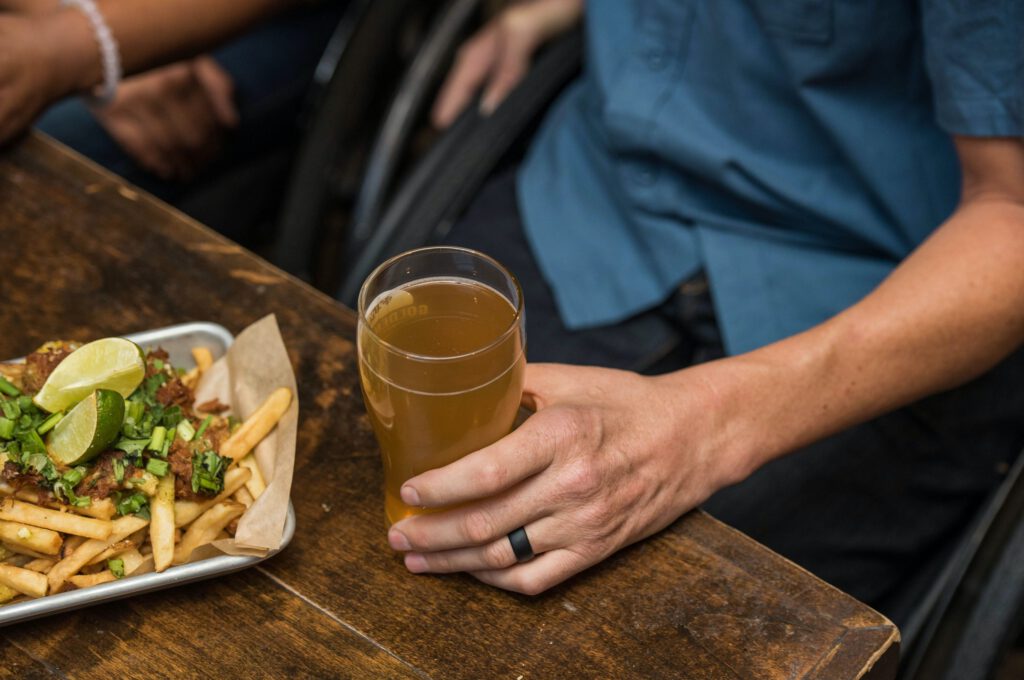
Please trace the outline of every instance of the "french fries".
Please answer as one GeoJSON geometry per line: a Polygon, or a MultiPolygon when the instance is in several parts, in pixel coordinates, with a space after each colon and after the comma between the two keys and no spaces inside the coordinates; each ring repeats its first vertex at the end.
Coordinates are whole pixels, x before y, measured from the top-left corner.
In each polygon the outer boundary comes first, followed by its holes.
{"type": "Polygon", "coordinates": [[[108,569],[93,574],[85,575],[77,575],[69,577],[68,581],[78,588],[84,588],[109,582],[116,580],[118,578],[108,569]]]}
{"type": "Polygon", "coordinates": [[[213,356],[209,349],[205,347],[193,347],[191,352],[200,376],[209,370],[213,363],[213,356]]]}
{"type": "Polygon", "coordinates": [[[47,576],[50,594],[59,592],[65,581],[84,567],[96,556],[114,544],[136,531],[148,525],[148,520],[133,516],[126,516],[112,522],[113,526],[110,536],[107,540],[91,539],[83,543],[69,555],[53,566],[47,576]]]}
{"type": "MultiPolygon", "coordinates": [[[[198,547],[233,535],[237,520],[266,489],[267,483],[252,451],[275,427],[292,402],[291,390],[283,388],[274,391],[230,436],[225,434],[226,418],[215,414],[211,418],[195,411],[195,404],[181,406],[175,420],[152,422],[139,430],[146,413],[164,414],[156,402],[136,403],[131,420],[126,417],[121,435],[135,448],[116,447],[120,452],[108,451],[74,471],[59,465],[55,474],[66,480],[59,488],[52,473],[27,480],[16,476],[0,481],[0,604],[55,594],[70,588],[86,588],[188,562],[198,547]],[[77,500],[97,490],[85,503],[77,500]],[[187,456],[192,456],[190,476],[187,456]]],[[[184,376],[164,361],[147,360],[147,380],[162,372],[168,382],[179,379],[190,389],[213,364],[213,356],[207,348],[192,349],[196,367],[184,376]]],[[[3,447],[14,440],[8,434],[0,435],[0,466],[20,449],[3,447]]],[[[22,366],[0,372],[21,390],[22,366]]],[[[146,393],[141,386],[133,399],[153,399],[160,382],[146,393]]],[[[31,472],[21,458],[21,475],[31,472]]]]}
{"type": "Polygon", "coordinates": [[[0,563],[0,584],[31,597],[43,597],[47,591],[47,577],[41,573],[27,569],[0,563]]]}
{"type": "Polygon", "coordinates": [[[51,555],[58,554],[63,543],[61,536],[55,531],[17,522],[0,520],[0,539],[7,545],[11,545],[23,548],[38,554],[51,555]]]}
{"type": "Polygon", "coordinates": [[[261,406],[234,432],[226,443],[221,447],[220,454],[238,461],[252,450],[274,427],[287,410],[291,402],[292,395],[290,390],[286,388],[279,388],[273,392],[261,406]]]}
{"type": "Polygon", "coordinates": [[[32,560],[23,565],[23,568],[42,573],[47,573],[57,561],[53,559],[43,558],[38,558],[33,560],[32,560]]]}
{"type": "Polygon", "coordinates": [[[95,539],[106,539],[111,533],[111,521],[82,517],[45,508],[8,497],[0,500],[0,520],[15,522],[95,539]]]}
{"type": "Polygon", "coordinates": [[[237,462],[239,466],[250,470],[251,476],[245,485],[251,497],[250,502],[245,504],[248,505],[262,494],[266,487],[265,481],[254,455],[250,452],[237,462]]]}
{"type": "Polygon", "coordinates": [[[201,502],[184,500],[175,502],[175,527],[182,527],[190,523],[215,504],[227,499],[240,490],[252,474],[248,469],[238,468],[232,468],[226,472],[225,477],[224,488],[220,494],[211,500],[201,502]]]}
{"type": "Polygon", "coordinates": [[[194,521],[182,538],[180,543],[173,553],[173,564],[181,564],[187,562],[193,551],[200,546],[213,541],[221,530],[246,510],[245,506],[239,503],[225,501],[215,505],[194,521]]]}
{"type": "MultiPolygon", "coordinates": [[[[66,510],[89,517],[106,520],[111,519],[115,513],[115,507],[112,501],[108,498],[94,500],[88,507],[69,506],[56,502],[51,502],[44,498],[42,494],[28,489],[21,489],[12,494],[16,499],[37,505],[48,507],[52,509],[66,510]]],[[[0,489],[0,495],[5,495],[0,489]]]]}
{"type": "Polygon", "coordinates": [[[175,479],[174,474],[169,474],[160,480],[155,496],[152,500],[151,507],[150,541],[152,545],[154,562],[156,571],[160,572],[170,566],[174,553],[175,510],[174,505],[175,479]]]}

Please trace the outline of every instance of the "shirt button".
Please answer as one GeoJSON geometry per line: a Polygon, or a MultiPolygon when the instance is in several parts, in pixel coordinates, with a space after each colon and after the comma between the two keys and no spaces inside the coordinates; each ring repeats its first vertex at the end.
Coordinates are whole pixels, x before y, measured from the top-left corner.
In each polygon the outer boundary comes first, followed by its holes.
{"type": "Polygon", "coordinates": [[[644,60],[650,70],[658,71],[664,68],[667,64],[667,58],[664,50],[656,48],[648,49],[644,54],[644,60]]]}

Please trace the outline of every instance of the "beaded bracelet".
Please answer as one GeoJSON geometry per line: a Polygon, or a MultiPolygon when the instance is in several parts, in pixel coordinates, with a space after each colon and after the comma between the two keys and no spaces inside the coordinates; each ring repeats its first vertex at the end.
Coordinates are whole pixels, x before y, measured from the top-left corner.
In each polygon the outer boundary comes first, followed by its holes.
{"type": "Polygon", "coordinates": [[[61,0],[61,6],[76,8],[84,14],[92,26],[99,48],[103,70],[103,83],[97,87],[90,98],[95,105],[106,105],[113,101],[119,83],[123,76],[119,47],[103,15],[97,6],[95,0],[61,0]]]}

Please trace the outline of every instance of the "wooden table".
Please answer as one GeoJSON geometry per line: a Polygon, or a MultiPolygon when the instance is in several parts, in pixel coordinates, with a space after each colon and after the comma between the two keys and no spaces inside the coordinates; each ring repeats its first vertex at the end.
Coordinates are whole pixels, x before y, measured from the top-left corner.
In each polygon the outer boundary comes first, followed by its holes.
{"type": "Polygon", "coordinates": [[[898,658],[898,631],[884,617],[700,511],[542,596],[530,598],[495,590],[465,576],[411,576],[387,546],[382,514],[382,474],[375,442],[361,404],[355,360],[352,312],[244,250],[39,136],[0,154],[0,357],[22,355],[51,338],[91,339],[193,320],[215,320],[235,332],[269,312],[276,313],[295,368],[300,391],[301,419],[293,499],[299,526],[291,546],[262,565],[234,575],[1,629],[0,673],[14,677],[203,677],[636,678],[892,678],[898,658]]]}

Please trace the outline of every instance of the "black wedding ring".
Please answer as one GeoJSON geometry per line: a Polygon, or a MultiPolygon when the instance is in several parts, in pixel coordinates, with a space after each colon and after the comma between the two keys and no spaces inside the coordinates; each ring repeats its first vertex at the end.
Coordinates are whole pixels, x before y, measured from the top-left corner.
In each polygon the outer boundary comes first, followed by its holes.
{"type": "Polygon", "coordinates": [[[508,534],[508,539],[510,543],[517,562],[524,562],[534,557],[534,552],[531,544],[528,538],[524,527],[521,527],[508,534]]]}

